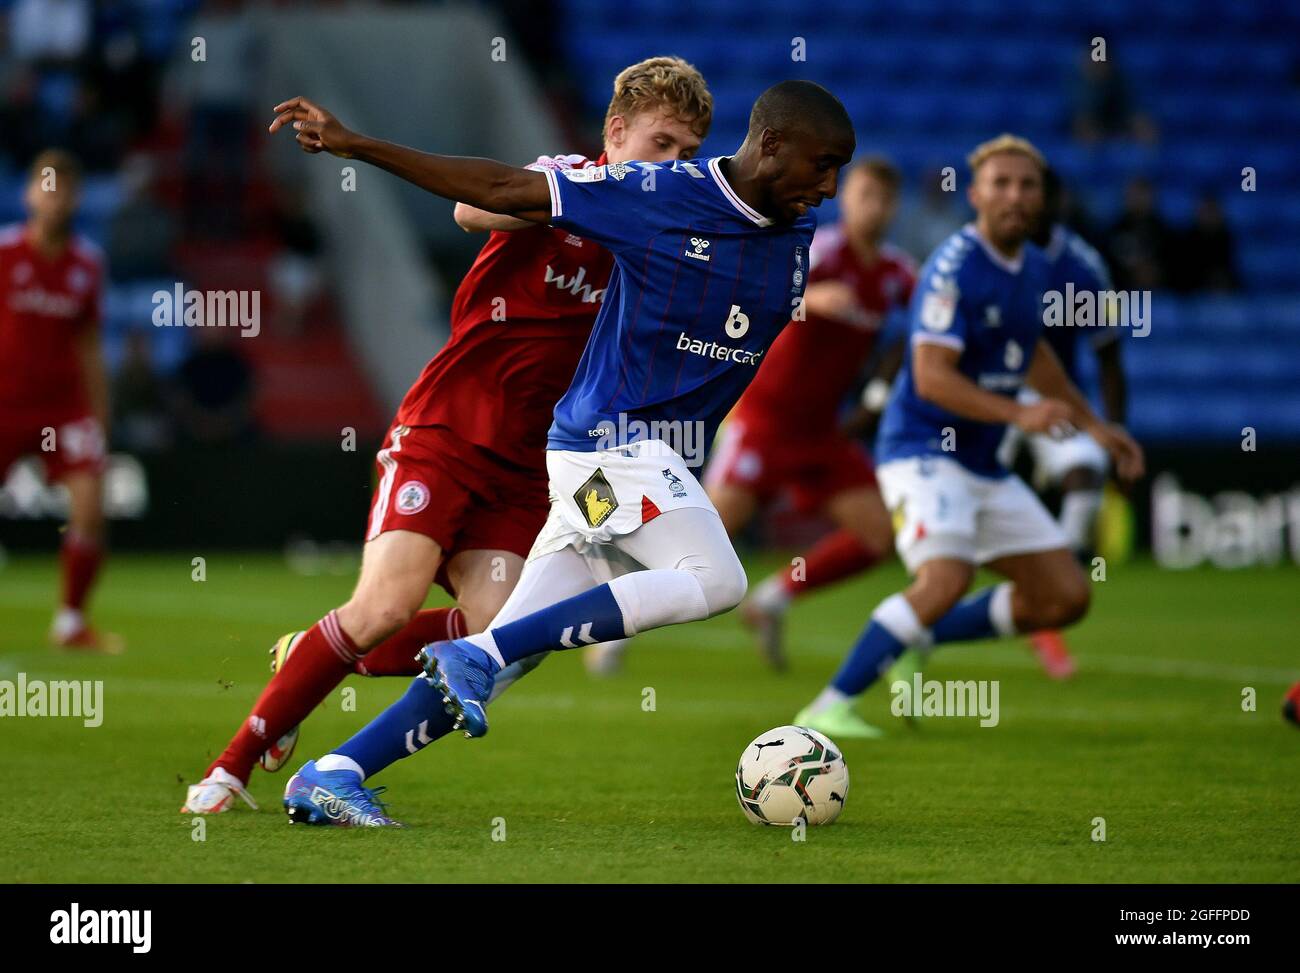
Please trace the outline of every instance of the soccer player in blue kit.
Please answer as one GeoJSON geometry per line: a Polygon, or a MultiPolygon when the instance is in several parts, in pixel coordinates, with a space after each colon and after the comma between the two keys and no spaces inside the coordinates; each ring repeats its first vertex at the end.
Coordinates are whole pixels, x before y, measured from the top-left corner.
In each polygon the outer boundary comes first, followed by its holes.
{"type": "Polygon", "coordinates": [[[800,307],[816,221],[810,210],[836,194],[840,170],[854,156],[855,136],[848,114],[832,93],[808,81],[785,81],[765,91],[753,105],[746,139],[733,156],[661,165],[633,162],[560,172],[523,170],[488,160],[436,156],[352,134],[325,112],[301,98],[278,105],[274,128],[292,123],[304,151],[326,151],[378,165],[436,194],[484,209],[568,229],[611,250],[616,268],[570,389],[557,405],[546,448],[552,507],[511,596],[485,633],[431,645],[423,653],[427,675],[414,680],[405,695],[344,745],[297,771],[286,789],[285,805],[292,821],[346,826],[394,824],[362,781],[455,728],[474,738],[487,733],[486,703],[547,653],[634,635],[660,626],[703,619],[734,608],[746,594],[746,576],[721,520],[681,453],[703,455],[718,425],[749,383],[770,344],[800,307]]]}
{"type": "Polygon", "coordinates": [[[854,709],[854,702],[905,649],[1063,627],[1081,619],[1089,605],[1089,585],[1062,530],[1030,489],[999,462],[998,451],[1007,427],[1061,436],[1085,430],[1110,456],[1122,481],[1143,475],[1143,450],[1122,427],[1102,421],[1072,382],[1043,334],[1048,265],[1043,252],[1028,242],[1042,211],[1044,158],[1028,141],[1005,135],[978,146],[969,158],[972,180],[968,196],[978,218],[943,243],[924,265],[912,300],[908,355],[882,419],[877,446],[877,474],[887,507],[894,513],[895,547],[914,580],[908,588],[883,600],[834,679],[794,721],[839,738],[878,736],[854,709]],[[986,566],[1008,579],[963,600],[978,566],[986,566]],[[1024,384],[1040,394],[1035,401],[1017,401],[1024,384]]]}

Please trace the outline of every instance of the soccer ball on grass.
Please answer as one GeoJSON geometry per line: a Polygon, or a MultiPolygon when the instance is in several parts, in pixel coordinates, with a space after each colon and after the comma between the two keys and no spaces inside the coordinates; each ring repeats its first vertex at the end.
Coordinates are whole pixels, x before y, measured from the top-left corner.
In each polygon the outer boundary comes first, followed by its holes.
{"type": "Polygon", "coordinates": [[[811,825],[830,824],[841,814],[849,785],[849,773],[839,748],[826,736],[806,727],[782,726],[763,733],[744,749],[736,771],[737,796],[743,812],[752,823],[785,826],[792,826],[799,818],[811,825]]]}

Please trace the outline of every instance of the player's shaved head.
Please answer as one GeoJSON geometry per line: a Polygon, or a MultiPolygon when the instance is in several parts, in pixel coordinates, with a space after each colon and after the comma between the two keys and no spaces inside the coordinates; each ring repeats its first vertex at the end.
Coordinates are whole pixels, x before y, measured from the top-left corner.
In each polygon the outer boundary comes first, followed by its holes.
{"type": "Polygon", "coordinates": [[[766,129],[788,134],[799,132],[814,134],[829,139],[854,139],[853,124],[844,106],[830,91],[812,81],[791,80],[778,83],[764,91],[753,105],[749,122],[749,136],[757,138],[766,129]]]}
{"type": "Polygon", "coordinates": [[[764,91],[752,107],[747,137],[731,161],[736,169],[727,176],[753,196],[761,213],[780,223],[791,223],[825,200],[837,194],[839,171],[850,161],[857,146],[848,112],[833,94],[813,82],[794,80],[779,83],[764,91]]]}

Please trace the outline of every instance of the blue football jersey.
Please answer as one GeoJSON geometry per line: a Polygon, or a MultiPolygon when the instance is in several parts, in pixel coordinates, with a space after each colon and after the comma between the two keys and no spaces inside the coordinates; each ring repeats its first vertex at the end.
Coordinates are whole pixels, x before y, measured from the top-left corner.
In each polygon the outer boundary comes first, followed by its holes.
{"type": "Polygon", "coordinates": [[[947,239],[924,264],[909,309],[909,338],[905,361],[881,420],[877,450],[878,463],[915,456],[944,456],[955,460],[975,474],[1000,478],[1007,472],[996,457],[1006,426],[962,418],[917,395],[912,370],[914,345],[934,342],[958,350],[960,372],[985,390],[1013,398],[1021,387],[1037,343],[1043,333],[1042,296],[1047,284],[1047,262],[1041,250],[1027,242],[1014,263],[996,252],[970,224],[947,239]]]}
{"type": "Polygon", "coordinates": [[[767,350],[802,300],[816,219],[811,212],[789,225],[777,225],[745,204],[728,184],[717,158],[668,164],[633,162],[546,173],[551,192],[552,224],[602,244],[614,254],[614,270],[592,332],[567,393],[556,406],[547,448],[589,451],[646,439],[664,439],[686,456],[680,437],[690,437],[689,453],[702,456],[721,421],[754,376],[767,350]]]}
{"type": "MultiPolygon", "coordinates": [[[[1043,251],[1049,264],[1048,289],[1066,294],[1068,285],[1072,285],[1074,291],[1109,291],[1112,285],[1109,272],[1103,259],[1082,237],[1058,223],[1043,251]]],[[[1095,350],[1119,338],[1118,328],[1098,326],[1087,327],[1049,326],[1044,329],[1044,337],[1056,353],[1068,375],[1079,387],[1089,391],[1087,378],[1082,371],[1079,352],[1081,342],[1088,341],[1095,350]]]]}

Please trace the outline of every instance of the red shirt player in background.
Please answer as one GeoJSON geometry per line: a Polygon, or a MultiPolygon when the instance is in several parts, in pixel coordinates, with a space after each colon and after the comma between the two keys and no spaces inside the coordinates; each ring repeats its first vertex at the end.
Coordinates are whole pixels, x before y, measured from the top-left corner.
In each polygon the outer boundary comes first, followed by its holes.
{"type": "Polygon", "coordinates": [[[99,249],[71,231],[80,191],[80,167],[74,156],[60,150],[46,150],[33,161],[24,197],[28,222],[0,231],[0,481],[19,457],[30,454],[42,460],[48,481],[62,483],[69,495],[69,515],[61,546],[62,598],[51,629],[51,641],[66,648],[110,652],[122,650],[119,637],[99,634],[87,622],[85,604],[103,559],[104,527],[102,494],[108,402],[107,380],[100,344],[100,308],[105,266],[99,249]]]}
{"type": "Polygon", "coordinates": [[[731,534],[740,531],[763,505],[784,495],[800,513],[827,515],[837,528],[816,544],[798,566],[762,580],[741,608],[741,619],[757,630],[765,657],[779,669],[785,664],[781,640],[782,619],[791,599],[864,570],[884,558],[892,543],[891,520],[878,490],[868,449],[841,429],[840,413],[846,399],[857,392],[890,309],[907,307],[915,281],[915,264],[908,255],[883,241],[896,211],[901,175],[890,161],[875,156],[858,161],[845,176],[841,192],[841,223],[819,229],[812,244],[804,320],[795,320],[780,334],[720,436],[705,477],[705,486],[731,534]]]}
{"type": "MultiPolygon", "coordinates": [[[[273,650],[274,674],[244,724],[198,785],[190,786],[182,813],[218,813],[230,808],[236,794],[255,807],[245,788],[255,763],[276,771],[288,760],[297,738],[297,726],[348,674],[415,675],[423,671],[413,658],[423,644],[483,630],[515,587],[525,558],[550,511],[544,444],[555,404],[566,391],[595,320],[613,266],[610,254],[593,242],[559,230],[460,205],[455,219],[466,231],[494,231],[454,296],[450,338],[408,392],[377,456],[379,480],[373,495],[360,576],[352,598],[304,632],[284,636],[273,650]],[[435,580],[457,599],[459,608],[419,611],[435,580]]],[[[680,58],[657,57],[627,68],[617,76],[605,123],[603,155],[595,163],[580,156],[542,157],[538,168],[575,168],[633,160],[664,162],[693,157],[709,128],[713,103],[701,74],[680,58]]],[[[309,151],[319,151],[302,132],[296,138],[309,151]]],[[[432,742],[422,730],[414,749],[432,742]]]]}

